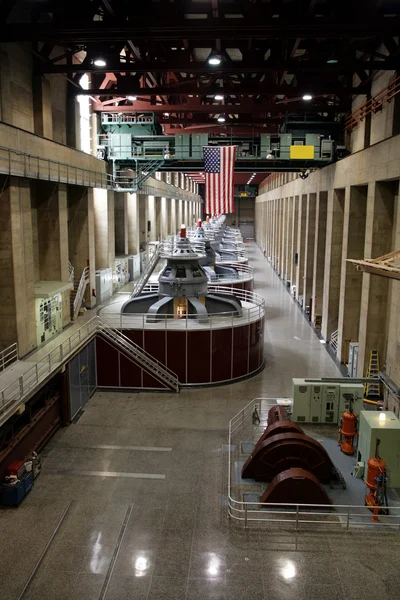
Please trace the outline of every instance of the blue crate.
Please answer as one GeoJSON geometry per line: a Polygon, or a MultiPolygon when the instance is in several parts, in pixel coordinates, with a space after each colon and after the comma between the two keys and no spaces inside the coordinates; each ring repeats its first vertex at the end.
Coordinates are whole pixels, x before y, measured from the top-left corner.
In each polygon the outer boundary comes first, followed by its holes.
{"type": "Polygon", "coordinates": [[[6,506],[17,506],[21,503],[25,496],[25,486],[23,480],[21,480],[15,485],[11,486],[3,485],[2,488],[2,504],[6,506]]]}

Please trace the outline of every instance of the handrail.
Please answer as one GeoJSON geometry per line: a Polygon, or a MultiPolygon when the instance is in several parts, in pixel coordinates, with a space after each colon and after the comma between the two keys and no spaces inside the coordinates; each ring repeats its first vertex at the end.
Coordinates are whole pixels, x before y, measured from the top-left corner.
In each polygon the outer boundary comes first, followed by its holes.
{"type": "Polygon", "coordinates": [[[332,332],[330,339],[330,345],[336,354],[337,353],[338,337],[338,330],[332,332]]]}
{"type": "Polygon", "coordinates": [[[74,268],[71,263],[72,262],[68,261],[69,278],[69,282],[72,283],[74,282],[74,268]]]}
{"type": "Polygon", "coordinates": [[[179,381],[175,372],[174,372],[122,333],[97,317],[99,321],[99,332],[102,333],[108,337],[136,359],[144,369],[156,378],[166,382],[177,391],[179,390],[179,381]]]}
{"type": "MultiPolygon", "coordinates": [[[[82,347],[87,345],[88,341],[98,333],[105,330],[109,331],[114,331],[110,325],[97,316],[95,316],[78,329],[19,377],[0,391],[0,425],[13,413],[24,400],[28,396],[35,391],[37,387],[56,371],[74,354],[82,347]]],[[[148,362],[152,361],[159,370],[163,369],[177,378],[173,372],[153,357],[143,350],[142,352],[148,362]]],[[[140,347],[133,343],[120,332],[115,334],[123,337],[134,347],[136,352],[140,347]]]]}
{"type": "Polygon", "coordinates": [[[37,179],[81,185],[90,187],[103,188],[111,187],[109,183],[110,174],[99,171],[95,171],[81,167],[75,166],[59,161],[24,152],[14,149],[0,146],[0,173],[37,179]]]}
{"type": "MultiPolygon", "coordinates": [[[[32,154],[0,145],[0,173],[42,180],[79,185],[96,188],[104,188],[116,191],[127,191],[122,188],[117,188],[115,179],[112,174],[92,170],[32,154]]],[[[201,202],[201,197],[168,184],[167,190],[145,183],[140,189],[140,193],[144,194],[157,195],[189,201],[201,202]]]]}
{"type": "MultiPolygon", "coordinates": [[[[259,523],[264,526],[269,523],[278,524],[285,528],[290,524],[294,525],[295,531],[299,530],[299,526],[308,527],[313,525],[335,527],[347,531],[351,529],[359,530],[365,527],[371,527],[384,530],[393,529],[397,533],[400,529],[400,507],[390,506],[390,515],[379,515],[379,521],[371,521],[372,514],[365,505],[339,504],[322,505],[318,504],[286,503],[260,503],[256,501],[241,501],[233,497],[233,485],[235,484],[234,467],[237,456],[233,452],[239,452],[241,436],[248,441],[249,431],[244,429],[254,414],[255,408],[260,421],[258,426],[254,425],[261,434],[267,424],[268,410],[277,403],[277,398],[254,398],[246,406],[229,421],[228,434],[228,457],[227,510],[228,516],[232,521],[247,528],[249,523],[259,523]]],[[[243,491],[241,487],[237,495],[243,491]]]]}
{"type": "Polygon", "coordinates": [[[4,370],[14,362],[18,360],[18,343],[14,343],[9,346],[0,352],[0,371],[4,370]]]}
{"type": "Polygon", "coordinates": [[[155,251],[150,260],[146,268],[137,282],[134,287],[130,297],[133,298],[137,297],[143,290],[144,286],[146,285],[156,266],[160,258],[161,251],[160,248],[161,244],[156,247],[155,251]]]}
{"type": "Polygon", "coordinates": [[[82,302],[86,286],[89,280],[89,268],[87,265],[83,270],[76,293],[73,303],[73,318],[75,318],[77,312],[78,312],[82,302]]]}
{"type": "Polygon", "coordinates": [[[347,130],[353,128],[367,116],[372,113],[375,113],[379,110],[400,92],[400,75],[386,87],[379,91],[376,95],[369,99],[345,119],[344,129],[347,130]]]}
{"type": "MultiPolygon", "coordinates": [[[[252,305],[242,307],[242,317],[236,317],[233,310],[228,311],[221,313],[208,313],[207,318],[195,324],[196,329],[211,329],[220,327],[222,323],[230,322],[232,326],[255,322],[265,317],[265,301],[263,297],[254,292],[235,288],[228,285],[208,284],[208,293],[218,292],[233,295],[239,299],[252,305]]],[[[182,315],[182,318],[177,319],[175,314],[171,313],[158,315],[156,322],[147,322],[148,313],[126,313],[116,312],[113,303],[104,307],[101,311],[101,318],[112,326],[121,330],[136,329],[155,329],[176,330],[189,329],[195,320],[193,314],[186,313],[182,315]]]]}

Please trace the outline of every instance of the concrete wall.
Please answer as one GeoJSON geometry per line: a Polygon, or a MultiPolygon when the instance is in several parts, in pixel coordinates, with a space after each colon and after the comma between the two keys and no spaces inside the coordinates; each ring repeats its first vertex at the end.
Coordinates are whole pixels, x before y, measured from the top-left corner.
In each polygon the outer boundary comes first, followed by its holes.
{"type": "Polygon", "coordinates": [[[387,371],[400,385],[400,352],[399,281],[359,272],[348,262],[348,258],[376,258],[394,250],[400,250],[400,216],[399,193],[400,163],[400,136],[396,135],[313,173],[305,180],[290,176],[287,183],[259,195],[256,201],[256,239],[281,277],[297,284],[295,299],[306,289],[305,307],[311,302],[316,307],[308,317],[315,324],[322,317],[321,334],[328,342],[333,331],[338,331],[338,359],[346,363],[348,341],[360,341],[358,375],[365,375],[371,349],[378,349],[381,367],[386,364],[387,371]],[[293,221],[297,234],[292,252],[298,263],[290,275],[287,259],[289,237],[287,219],[293,221]],[[287,202],[289,198],[299,199],[294,202],[287,202]]]}

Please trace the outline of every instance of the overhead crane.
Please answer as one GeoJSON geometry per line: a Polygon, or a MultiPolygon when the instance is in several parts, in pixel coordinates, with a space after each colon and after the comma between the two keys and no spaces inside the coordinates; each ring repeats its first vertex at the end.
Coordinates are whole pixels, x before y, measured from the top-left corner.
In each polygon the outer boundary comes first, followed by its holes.
{"type": "Polygon", "coordinates": [[[101,132],[98,139],[97,156],[112,164],[113,178],[117,189],[137,191],[151,175],[157,171],[169,171],[194,172],[203,170],[203,146],[210,146],[236,145],[237,149],[235,167],[236,172],[252,172],[303,171],[322,167],[337,160],[346,154],[346,149],[342,141],[342,130],[339,123],[327,120],[320,117],[316,120],[301,118],[286,119],[279,134],[261,133],[256,136],[235,137],[233,128],[230,134],[187,133],[180,131],[175,134],[164,135],[155,113],[141,113],[121,114],[102,112],[100,116],[101,120],[101,132]]]}

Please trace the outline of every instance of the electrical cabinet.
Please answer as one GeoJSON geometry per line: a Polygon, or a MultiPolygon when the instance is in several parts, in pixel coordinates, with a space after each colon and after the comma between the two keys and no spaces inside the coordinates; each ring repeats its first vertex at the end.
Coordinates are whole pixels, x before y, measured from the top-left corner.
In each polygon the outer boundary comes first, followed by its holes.
{"type": "Polygon", "coordinates": [[[129,282],[129,276],[128,257],[116,257],[115,262],[115,267],[113,280],[114,286],[114,291],[119,289],[129,282]]]}
{"type": "Polygon", "coordinates": [[[130,159],[132,156],[132,138],[131,134],[120,134],[112,133],[110,136],[110,154],[112,158],[117,159],[130,159]]]}
{"type": "Polygon", "coordinates": [[[36,325],[37,341],[37,346],[39,346],[54,336],[62,330],[62,297],[61,292],[50,297],[36,297],[35,300],[36,325]]]}
{"type": "Polygon", "coordinates": [[[113,274],[111,268],[97,269],[95,273],[96,281],[96,291],[97,303],[100,304],[111,298],[113,291],[113,274]]]}
{"type": "Polygon", "coordinates": [[[349,345],[348,368],[348,373],[349,377],[356,377],[357,370],[358,356],[359,342],[350,342],[349,345]]]}
{"type": "MultiPolygon", "coordinates": [[[[392,411],[361,411],[359,421],[358,461],[365,462],[365,471],[369,470],[367,464],[368,459],[375,456],[377,439],[380,439],[379,450],[379,456],[385,461],[387,465],[390,487],[400,487],[400,422],[392,411]]],[[[366,471],[364,479],[368,476],[366,471]]]]}
{"type": "Polygon", "coordinates": [[[203,147],[208,145],[208,134],[192,134],[192,150],[191,154],[192,158],[196,158],[203,159],[203,147]]]}
{"type": "Polygon", "coordinates": [[[309,382],[304,379],[294,378],[293,383],[293,420],[300,423],[338,423],[342,412],[349,406],[349,395],[352,395],[354,401],[352,407],[355,412],[359,412],[363,407],[364,388],[362,384],[353,384],[344,380],[344,383],[333,383],[321,381],[317,381],[309,382]]]}
{"type": "Polygon", "coordinates": [[[141,269],[141,259],[140,254],[135,254],[137,255],[130,255],[128,258],[128,268],[130,280],[131,281],[135,280],[135,279],[139,278],[141,269]]]}

